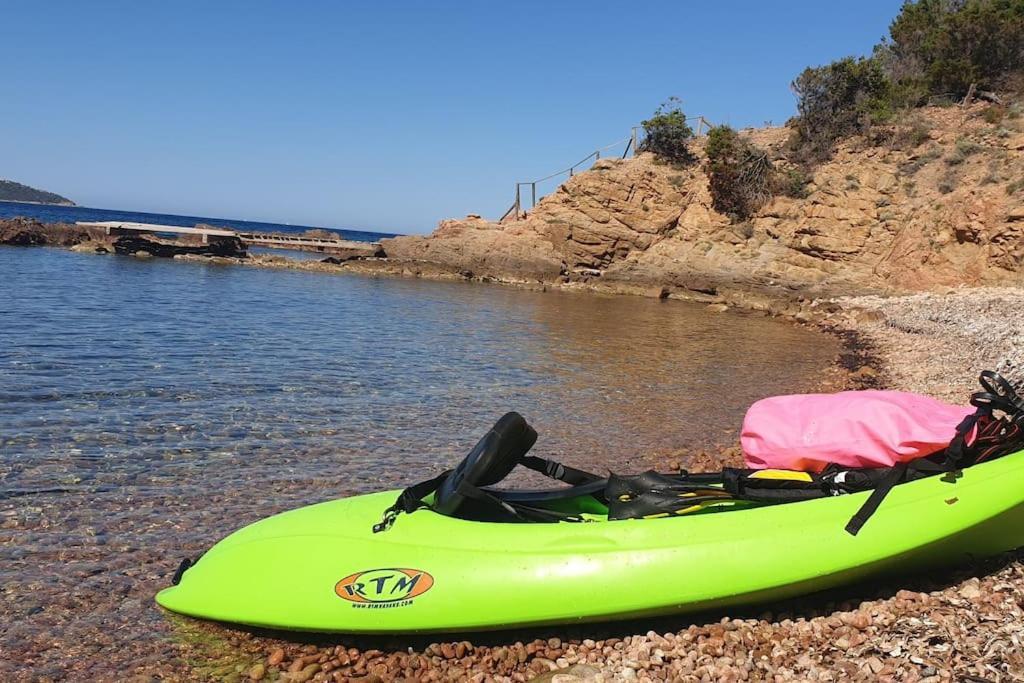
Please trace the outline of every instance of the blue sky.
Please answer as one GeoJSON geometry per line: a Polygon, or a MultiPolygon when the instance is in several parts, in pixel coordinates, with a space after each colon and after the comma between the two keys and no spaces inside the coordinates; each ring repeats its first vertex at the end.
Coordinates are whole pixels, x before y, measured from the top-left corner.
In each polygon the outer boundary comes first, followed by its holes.
{"type": "Polygon", "coordinates": [[[870,51],[899,9],[899,0],[854,2],[555,2],[259,2],[48,2],[3,0],[0,27],[0,60],[4,75],[0,100],[0,175],[63,194],[90,206],[401,232],[428,232],[439,219],[474,212],[496,218],[511,202],[514,181],[534,179],[571,164],[596,148],[623,138],[671,94],[681,97],[687,113],[738,126],[783,123],[795,110],[789,82],[804,67],[870,51]]]}

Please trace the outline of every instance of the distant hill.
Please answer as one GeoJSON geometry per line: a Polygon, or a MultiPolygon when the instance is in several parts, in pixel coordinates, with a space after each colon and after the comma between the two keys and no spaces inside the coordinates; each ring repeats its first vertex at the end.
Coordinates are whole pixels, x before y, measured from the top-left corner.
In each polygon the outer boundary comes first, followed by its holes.
{"type": "Polygon", "coordinates": [[[12,201],[71,206],[76,205],[73,201],[57,194],[27,186],[13,181],[0,179],[0,201],[12,201]]]}

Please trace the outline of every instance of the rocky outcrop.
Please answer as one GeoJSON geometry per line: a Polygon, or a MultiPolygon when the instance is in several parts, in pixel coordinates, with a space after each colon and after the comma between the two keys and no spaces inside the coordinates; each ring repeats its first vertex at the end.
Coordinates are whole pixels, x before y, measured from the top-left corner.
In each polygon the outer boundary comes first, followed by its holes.
{"type": "Polygon", "coordinates": [[[108,240],[102,228],[92,228],[78,225],[58,224],[45,224],[31,219],[19,217],[0,221],[0,244],[19,246],[46,246],[69,247],[92,241],[102,242],[108,240]]]}
{"type": "MultiPolygon", "coordinates": [[[[834,159],[817,169],[803,199],[777,197],[741,225],[713,210],[703,163],[682,169],[659,163],[648,154],[629,160],[601,160],[589,171],[572,178],[523,217],[499,224],[477,218],[443,221],[429,237],[400,237],[382,242],[390,258],[434,263],[471,275],[514,281],[541,281],[697,297],[724,297],[737,292],[789,297],[921,291],[950,285],[1020,284],[1024,278],[1024,167],[1021,118],[988,123],[983,116],[988,104],[969,108],[925,109],[918,114],[930,137],[921,144],[901,149],[897,143],[853,140],[839,149],[834,159]]],[[[788,131],[777,128],[743,132],[778,157],[788,131]]]]}
{"type": "Polygon", "coordinates": [[[388,259],[403,261],[422,261],[439,264],[468,276],[495,278],[510,281],[534,280],[549,281],[559,278],[564,270],[562,260],[551,241],[519,225],[500,225],[481,220],[477,217],[470,217],[463,221],[443,221],[431,237],[407,236],[381,240],[381,244],[388,259]]]}
{"type": "Polygon", "coordinates": [[[247,256],[245,245],[236,238],[220,238],[204,245],[199,239],[190,240],[166,240],[152,236],[129,235],[113,236],[107,235],[103,228],[66,224],[48,224],[25,218],[15,218],[8,220],[0,220],[0,244],[19,246],[49,246],[70,248],[76,251],[91,253],[116,253],[124,255],[140,254],[168,258],[181,255],[208,256],[236,258],[247,256]]]}
{"type": "Polygon", "coordinates": [[[346,242],[347,247],[334,247],[324,252],[331,254],[322,261],[335,264],[351,260],[371,258],[380,258],[384,257],[385,253],[383,249],[379,244],[373,243],[366,243],[346,242]]]}

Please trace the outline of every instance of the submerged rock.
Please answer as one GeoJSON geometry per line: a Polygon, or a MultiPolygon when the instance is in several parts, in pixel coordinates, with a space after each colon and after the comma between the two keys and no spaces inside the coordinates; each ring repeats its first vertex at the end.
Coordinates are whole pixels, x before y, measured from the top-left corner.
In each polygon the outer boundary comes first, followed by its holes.
{"type": "Polygon", "coordinates": [[[104,254],[108,254],[112,253],[112,247],[109,243],[91,240],[70,247],[72,251],[80,253],[104,254]]]}

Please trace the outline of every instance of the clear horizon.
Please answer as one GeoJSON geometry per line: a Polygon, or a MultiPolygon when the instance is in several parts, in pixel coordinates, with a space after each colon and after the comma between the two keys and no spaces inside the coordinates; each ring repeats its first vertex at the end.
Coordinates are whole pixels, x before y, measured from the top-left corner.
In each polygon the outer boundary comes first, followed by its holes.
{"type": "Polygon", "coordinates": [[[789,83],[803,68],[852,54],[868,54],[899,10],[899,0],[833,5],[802,0],[781,6],[732,1],[708,7],[654,1],[636,4],[523,2],[511,7],[477,3],[304,3],[298,6],[261,2],[147,4],[58,2],[42,7],[28,2],[6,7],[0,54],[8,68],[5,99],[0,106],[0,177],[61,194],[82,206],[401,233],[428,233],[440,219],[476,213],[495,219],[512,203],[514,182],[538,178],[568,166],[595,149],[624,137],[670,95],[679,96],[687,113],[739,127],[781,124],[795,112],[789,83]]]}

